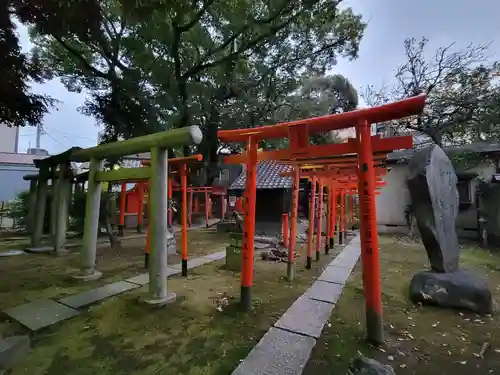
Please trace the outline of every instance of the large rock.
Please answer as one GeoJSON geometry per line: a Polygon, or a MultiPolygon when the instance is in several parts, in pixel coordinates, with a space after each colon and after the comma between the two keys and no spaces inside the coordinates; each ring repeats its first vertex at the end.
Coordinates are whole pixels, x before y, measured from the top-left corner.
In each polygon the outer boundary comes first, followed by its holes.
{"type": "Polygon", "coordinates": [[[417,274],[412,278],[410,286],[410,297],[413,302],[450,308],[467,309],[479,313],[491,313],[493,308],[491,294],[486,283],[469,272],[464,270],[460,270],[450,273],[440,273],[429,271],[424,271],[417,274]]]}
{"type": "Polygon", "coordinates": [[[432,145],[415,153],[409,164],[408,187],[418,228],[430,262],[432,269],[438,272],[452,272],[458,270],[460,249],[455,228],[455,223],[459,205],[459,197],[457,189],[457,178],[453,167],[448,157],[438,145],[432,145]]]}
{"type": "Polygon", "coordinates": [[[349,366],[349,375],[395,375],[394,369],[390,365],[385,365],[373,359],[364,357],[357,357],[352,360],[349,366]]]}

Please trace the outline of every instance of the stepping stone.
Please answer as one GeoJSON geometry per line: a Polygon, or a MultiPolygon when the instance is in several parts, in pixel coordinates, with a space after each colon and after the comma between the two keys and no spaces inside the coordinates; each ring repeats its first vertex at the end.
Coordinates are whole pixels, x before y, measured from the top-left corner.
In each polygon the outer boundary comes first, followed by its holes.
{"type": "Polygon", "coordinates": [[[19,255],[25,254],[25,252],[21,250],[8,250],[4,251],[0,251],[0,257],[7,257],[19,255]]]}
{"type": "Polygon", "coordinates": [[[353,266],[343,266],[329,265],[324,271],[317,280],[322,281],[333,283],[341,284],[345,284],[347,280],[350,275],[353,266]]]}
{"type": "Polygon", "coordinates": [[[326,282],[320,281],[316,281],[305,293],[306,296],[312,299],[329,303],[334,304],[337,302],[342,292],[343,285],[326,282]]]}
{"type": "Polygon", "coordinates": [[[331,266],[347,268],[354,268],[354,267],[359,259],[359,257],[355,258],[343,257],[337,257],[327,265],[327,267],[331,266]]]}
{"type": "Polygon", "coordinates": [[[72,317],[78,315],[78,311],[55,301],[48,299],[41,299],[4,310],[4,313],[24,326],[33,331],[36,331],[72,317]]]}
{"type": "Polygon", "coordinates": [[[30,253],[52,253],[54,250],[54,248],[49,246],[46,246],[42,247],[33,247],[27,248],[26,247],[25,252],[30,253]]]}
{"type": "Polygon", "coordinates": [[[126,279],[125,281],[131,283],[137,284],[137,285],[141,286],[145,285],[149,283],[149,273],[144,273],[134,277],[126,279]]]}
{"type": "Polygon", "coordinates": [[[313,300],[303,295],[297,299],[275,324],[274,326],[288,331],[316,338],[319,338],[322,331],[323,327],[329,318],[334,306],[330,303],[313,300]]]}
{"type": "Polygon", "coordinates": [[[0,339],[0,371],[10,369],[17,363],[21,361],[29,353],[30,349],[30,340],[29,336],[25,335],[23,336],[14,336],[3,339],[4,340],[0,339]]]}
{"type": "MultiPolygon", "coordinates": [[[[144,273],[134,277],[126,279],[125,281],[131,283],[136,284],[141,286],[145,285],[149,283],[149,273],[144,273]]],[[[179,268],[167,267],[167,277],[173,275],[180,273],[181,271],[179,268]]]]}
{"type": "MultiPolygon", "coordinates": [[[[199,257],[188,261],[187,269],[195,268],[204,264],[209,263],[213,261],[212,259],[208,259],[205,257],[199,257]]],[[[179,264],[171,265],[170,267],[178,269],[181,269],[181,263],[177,263],[179,264]]]]}
{"type": "MultiPolygon", "coordinates": [[[[224,259],[226,256],[226,250],[224,250],[204,256],[205,259],[214,260],[212,261],[224,259]]],[[[188,262],[189,264],[189,261],[188,262]]]]}
{"type": "Polygon", "coordinates": [[[67,306],[74,308],[81,308],[110,297],[139,287],[139,285],[124,281],[119,282],[111,283],[95,289],[74,295],[64,298],[59,300],[59,302],[67,306]]]}
{"type": "Polygon", "coordinates": [[[274,328],[270,328],[269,330],[247,356],[232,373],[232,375],[294,375],[302,373],[310,357],[311,352],[317,341],[313,338],[274,328]]]}

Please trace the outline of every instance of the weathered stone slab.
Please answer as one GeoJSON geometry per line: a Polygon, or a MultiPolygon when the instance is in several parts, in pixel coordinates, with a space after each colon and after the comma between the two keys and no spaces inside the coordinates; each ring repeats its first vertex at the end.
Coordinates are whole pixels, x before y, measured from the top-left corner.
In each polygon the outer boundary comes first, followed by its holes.
{"type": "Polygon", "coordinates": [[[447,308],[457,308],[470,310],[479,313],[491,313],[493,309],[492,297],[487,285],[484,281],[467,271],[463,270],[459,270],[455,272],[447,273],[428,272],[426,271],[416,274],[412,279],[410,285],[410,297],[413,302],[431,305],[435,305],[447,308]]]}
{"type": "MultiPolygon", "coordinates": [[[[205,257],[201,257],[190,260],[188,260],[188,263],[187,268],[189,269],[194,268],[213,261],[212,259],[208,259],[205,257]]],[[[180,264],[175,264],[168,266],[177,269],[181,269],[181,264],[179,263],[180,264]]]]}
{"type": "Polygon", "coordinates": [[[212,261],[224,259],[226,256],[226,250],[224,250],[204,256],[205,259],[214,260],[212,261]]]}
{"type": "Polygon", "coordinates": [[[27,248],[26,247],[25,252],[30,253],[52,253],[54,250],[54,248],[49,246],[45,246],[41,247],[33,247],[27,248]]]}
{"type": "Polygon", "coordinates": [[[14,336],[3,339],[4,340],[0,339],[0,370],[7,370],[12,368],[12,366],[19,362],[29,353],[30,349],[30,340],[29,336],[25,335],[26,336],[14,336]]]}
{"type": "Polygon", "coordinates": [[[332,304],[311,299],[303,295],[297,299],[275,324],[275,327],[287,330],[292,332],[309,336],[316,338],[319,338],[323,328],[328,319],[333,308],[332,304]]]}
{"type": "Polygon", "coordinates": [[[343,285],[339,284],[320,281],[317,281],[305,292],[305,296],[315,300],[326,302],[333,304],[337,302],[342,292],[343,285]]]}
{"type": "Polygon", "coordinates": [[[61,299],[58,302],[70,307],[75,308],[81,308],[110,297],[139,287],[139,285],[125,281],[121,281],[119,282],[111,283],[98,288],[74,295],[61,299]]]}
{"type": "Polygon", "coordinates": [[[352,270],[353,266],[340,266],[332,265],[327,267],[317,280],[333,283],[341,284],[345,284],[352,270]]]}
{"type": "Polygon", "coordinates": [[[296,375],[302,373],[306,365],[316,341],[314,338],[296,334],[279,329],[271,328],[233,372],[232,375],[296,375]]]}
{"type": "Polygon", "coordinates": [[[455,226],[459,205],[459,197],[457,189],[457,178],[451,162],[445,152],[438,145],[432,145],[415,153],[408,166],[409,174],[407,183],[411,198],[413,210],[413,214],[416,219],[418,228],[430,262],[432,270],[439,272],[453,272],[458,270],[460,249],[458,242],[455,226]]]}
{"type": "MultiPolygon", "coordinates": [[[[147,272],[124,280],[127,282],[139,285],[141,286],[149,283],[149,272],[148,274],[147,272]]],[[[176,266],[171,266],[167,267],[167,277],[170,276],[177,274],[181,272],[180,267],[176,268],[173,268],[176,266]]]]}
{"type": "Polygon", "coordinates": [[[8,257],[12,256],[21,255],[25,254],[25,252],[21,250],[6,250],[4,251],[0,251],[0,257],[8,257]]]}
{"type": "Polygon", "coordinates": [[[72,317],[78,315],[78,311],[55,301],[48,299],[42,299],[24,304],[5,310],[4,313],[24,326],[33,331],[36,331],[72,317]]]}
{"type": "Polygon", "coordinates": [[[329,266],[342,267],[347,268],[351,267],[349,268],[353,269],[359,259],[359,255],[357,256],[347,256],[341,257],[339,256],[332,260],[328,265],[329,266]]]}
{"type": "Polygon", "coordinates": [[[140,285],[140,286],[145,285],[149,283],[149,273],[144,273],[124,280],[127,282],[135,284],[140,285]]]}

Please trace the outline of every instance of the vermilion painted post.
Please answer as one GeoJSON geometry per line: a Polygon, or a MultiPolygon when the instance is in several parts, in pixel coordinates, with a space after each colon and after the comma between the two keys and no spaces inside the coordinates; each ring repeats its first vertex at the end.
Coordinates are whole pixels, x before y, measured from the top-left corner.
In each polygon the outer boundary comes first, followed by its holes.
{"type": "Polygon", "coordinates": [[[340,191],[339,196],[340,200],[339,205],[339,215],[338,228],[338,232],[339,244],[343,244],[344,236],[343,237],[344,231],[344,202],[344,190],[343,187],[340,191]]]}
{"type": "Polygon", "coordinates": [[[194,199],[194,212],[197,213],[199,212],[199,203],[198,196],[195,196],[194,199]]]}
{"type": "MultiPolygon", "coordinates": [[[[138,188],[138,212],[137,231],[138,233],[142,233],[143,229],[143,225],[144,209],[143,205],[144,201],[144,190],[145,184],[143,183],[139,183],[137,184],[138,188]]],[[[149,193],[148,196],[149,198],[149,193]]],[[[149,205],[148,208],[149,210],[149,205]]]]}
{"type": "Polygon", "coordinates": [[[295,167],[294,172],[292,186],[291,213],[291,224],[289,244],[288,258],[287,271],[287,277],[289,281],[293,281],[295,273],[295,267],[294,263],[295,253],[295,248],[297,236],[298,216],[298,200],[299,192],[300,176],[299,167],[295,167]]]}
{"type": "Polygon", "coordinates": [[[328,180],[327,183],[327,206],[326,208],[327,212],[326,217],[326,232],[325,245],[324,250],[325,248],[325,254],[329,254],[329,242],[331,237],[331,208],[332,210],[331,203],[331,187],[332,185],[330,180],[328,180]]]}
{"type": "MultiPolygon", "coordinates": [[[[332,217],[333,218],[332,223],[332,228],[334,237],[337,235],[338,238],[338,234],[337,229],[338,223],[338,195],[339,197],[338,191],[336,187],[336,183],[334,180],[333,187],[333,197],[332,195],[333,200],[333,204],[332,217]]],[[[333,246],[335,242],[335,238],[334,238],[333,239],[333,246]]]]}
{"type": "Polygon", "coordinates": [[[188,248],[187,238],[188,220],[187,197],[187,165],[182,165],[180,170],[181,180],[181,241],[182,245],[181,250],[181,262],[182,276],[187,276],[188,248]]]}
{"type": "Polygon", "coordinates": [[[289,226],[288,213],[283,213],[282,216],[282,230],[283,246],[286,248],[288,248],[289,232],[289,226]]]}
{"type": "Polygon", "coordinates": [[[316,189],[317,181],[316,177],[313,177],[311,183],[311,194],[309,208],[309,217],[308,240],[307,250],[306,265],[306,269],[310,269],[312,264],[312,259],[313,245],[315,225],[316,205],[315,206],[316,196],[316,189]]]}
{"type": "Polygon", "coordinates": [[[350,208],[351,206],[351,230],[353,230],[354,232],[355,226],[355,190],[352,190],[350,195],[351,201],[350,208]]]}
{"type": "Polygon", "coordinates": [[[121,187],[120,208],[119,229],[119,235],[123,237],[124,231],[125,218],[126,204],[126,192],[127,194],[126,188],[127,184],[122,182],[121,187]]]}
{"type": "Polygon", "coordinates": [[[225,208],[226,201],[226,197],[227,196],[223,195],[221,197],[221,220],[223,220],[224,219],[226,207],[225,208]]]}
{"type": "Polygon", "coordinates": [[[172,208],[170,207],[172,199],[173,191],[172,183],[172,179],[170,177],[168,180],[168,202],[169,206],[168,211],[168,223],[170,227],[172,224],[172,217],[173,215],[172,208]]]}
{"type": "Polygon", "coordinates": [[[188,226],[191,227],[192,223],[193,202],[193,193],[192,189],[189,189],[189,204],[188,221],[188,226]]]}
{"type": "Polygon", "coordinates": [[[316,236],[316,260],[317,262],[320,258],[320,250],[322,235],[323,223],[322,225],[323,213],[323,197],[324,183],[322,179],[319,180],[318,204],[318,226],[316,236]]]}
{"type": "Polygon", "coordinates": [[[148,201],[147,210],[148,208],[147,214],[148,222],[147,227],[146,246],[145,251],[144,268],[147,269],[149,268],[149,264],[150,244],[150,191],[148,194],[148,201]]]}
{"type": "Polygon", "coordinates": [[[369,341],[377,345],[383,343],[382,300],[381,295],[378,236],[376,224],[375,183],[375,176],[373,164],[373,158],[371,142],[370,125],[367,121],[362,121],[356,125],[356,130],[358,141],[358,158],[359,162],[358,173],[358,188],[359,200],[361,211],[361,247],[363,279],[365,297],[366,313],[367,336],[369,341]]]}
{"type": "Polygon", "coordinates": [[[241,295],[240,295],[242,307],[246,310],[250,310],[252,306],[252,292],[253,276],[254,254],[255,215],[256,197],[256,176],[257,156],[258,142],[249,137],[248,144],[248,153],[246,165],[246,180],[244,209],[245,221],[243,236],[242,263],[241,282],[241,295]]]}
{"type": "Polygon", "coordinates": [[[346,242],[347,238],[347,234],[349,226],[349,213],[348,208],[349,210],[348,203],[348,191],[346,188],[344,196],[344,226],[343,224],[344,232],[344,239],[346,242]]]}
{"type": "Polygon", "coordinates": [[[205,191],[205,216],[206,228],[210,227],[209,226],[209,204],[208,191],[205,191]]]}

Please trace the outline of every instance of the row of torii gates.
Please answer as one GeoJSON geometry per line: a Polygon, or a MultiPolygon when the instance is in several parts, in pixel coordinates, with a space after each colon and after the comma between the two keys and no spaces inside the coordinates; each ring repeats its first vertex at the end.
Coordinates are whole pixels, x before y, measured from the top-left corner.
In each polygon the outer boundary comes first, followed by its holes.
{"type": "MultiPolygon", "coordinates": [[[[292,203],[287,274],[291,280],[294,274],[294,259],[298,221],[298,189],[300,177],[312,179],[314,190],[319,181],[319,195],[324,194],[324,188],[331,192],[341,190],[341,202],[345,192],[357,192],[359,198],[361,253],[368,339],[375,343],[381,343],[383,338],[378,239],[376,226],[375,203],[376,189],[384,172],[382,164],[386,154],[394,150],[412,148],[412,137],[381,138],[370,134],[371,124],[389,121],[422,113],[426,98],[422,95],[381,106],[257,128],[219,131],[218,136],[223,143],[243,142],[247,145],[245,154],[223,157],[226,164],[235,163],[247,165],[244,198],[244,224],[241,278],[241,305],[248,310],[252,305],[256,193],[256,169],[258,161],[269,160],[292,164],[292,203]],[[309,137],[314,134],[352,127],[356,127],[356,138],[341,144],[309,145],[309,137]],[[290,148],[281,150],[258,152],[258,143],[265,139],[289,138],[290,148]]],[[[62,253],[66,234],[68,201],[71,183],[75,183],[74,177],[69,171],[71,161],[91,163],[86,179],[88,186],[86,202],[81,271],[73,276],[81,280],[91,280],[99,277],[100,273],[96,268],[96,250],[102,182],[148,181],[150,189],[149,260],[149,294],[145,301],[152,304],[165,304],[176,297],[167,289],[167,257],[169,224],[169,173],[180,173],[182,198],[182,275],[187,275],[187,170],[189,163],[194,162],[189,158],[167,159],[167,149],[199,144],[202,139],[202,131],[196,126],[183,128],[84,149],[73,148],[61,154],[34,161],[40,172],[32,182],[31,201],[36,206],[33,237],[33,244],[40,242],[42,236],[48,180],[57,181],[55,209],[58,213],[55,225],[55,253],[62,253]],[[135,168],[126,168],[115,170],[103,170],[104,160],[143,152],[151,152],[150,164],[135,168]]],[[[331,243],[336,219],[334,198],[336,194],[329,193],[328,197],[327,236],[326,247],[331,243]]],[[[307,267],[311,264],[314,221],[311,215],[308,238],[308,254],[307,267]]],[[[318,223],[319,234],[316,244],[318,257],[322,224],[318,223]]],[[[341,233],[344,228],[341,220],[338,224],[341,233]]],[[[321,212],[323,200],[319,199],[318,204],[321,212]]],[[[316,211],[314,205],[310,215],[316,211]]]]}
{"type": "MultiPolygon", "coordinates": [[[[298,189],[300,177],[312,178],[314,191],[318,180],[320,185],[319,193],[321,197],[325,184],[333,193],[340,187],[347,189],[356,189],[359,199],[361,250],[361,257],[366,314],[367,338],[372,342],[378,344],[383,342],[382,305],[380,277],[378,236],[376,222],[375,193],[385,169],[380,166],[387,154],[395,150],[412,148],[412,136],[385,138],[371,135],[371,124],[384,122],[419,114],[424,110],[426,98],[424,94],[407,99],[373,108],[361,109],[344,113],[249,129],[223,130],[218,132],[219,139],[224,142],[246,142],[246,152],[240,155],[227,156],[223,159],[225,163],[246,163],[246,176],[244,198],[244,226],[242,256],[241,289],[241,302],[244,308],[250,309],[252,301],[251,292],[253,280],[256,191],[256,168],[259,161],[270,160],[293,164],[292,179],[292,201],[287,276],[292,280],[294,273],[294,254],[297,236],[298,216],[298,189]],[[356,138],[341,144],[310,145],[309,137],[315,134],[348,128],[354,126],[356,130],[356,138]],[[288,137],[290,148],[281,150],[258,152],[258,141],[288,137]]],[[[332,230],[335,219],[333,197],[337,195],[330,192],[327,230],[329,241],[333,236],[332,230]]],[[[315,206],[310,212],[307,265],[311,263],[315,206]]],[[[318,221],[317,242],[317,257],[319,254],[322,225],[318,221]]],[[[322,207],[322,198],[317,203],[322,207]]],[[[312,198],[311,205],[315,204],[312,198]]]]}

